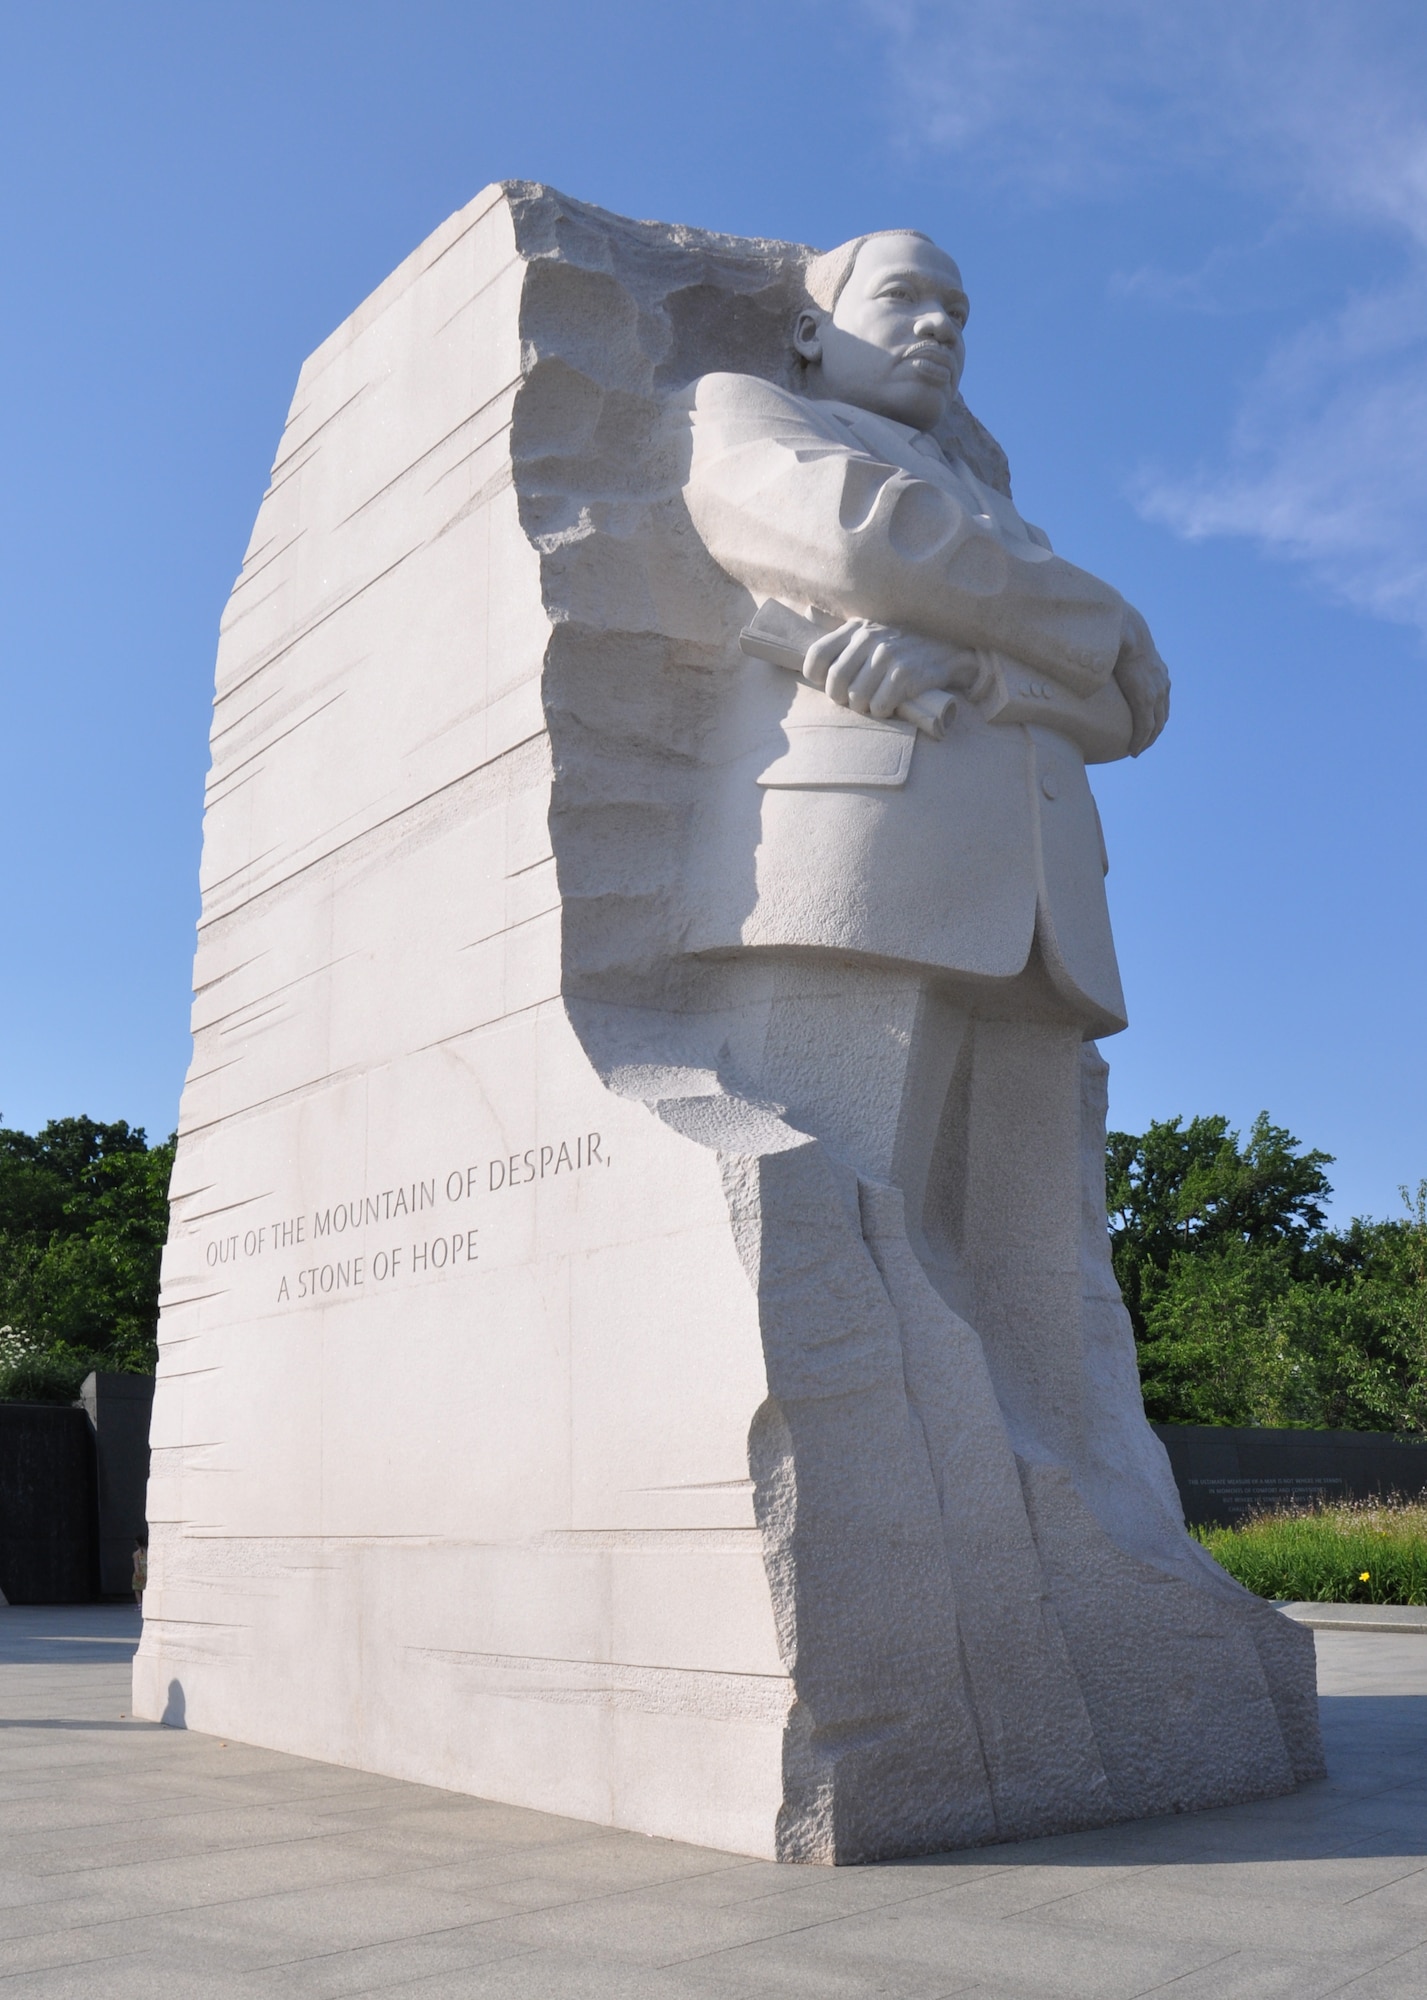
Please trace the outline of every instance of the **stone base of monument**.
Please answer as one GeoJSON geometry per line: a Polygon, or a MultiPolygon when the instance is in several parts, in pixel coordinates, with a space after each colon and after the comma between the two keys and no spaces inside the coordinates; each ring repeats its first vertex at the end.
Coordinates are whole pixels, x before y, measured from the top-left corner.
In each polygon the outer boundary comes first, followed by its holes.
{"type": "MultiPolygon", "coordinates": [[[[523,183],[489,189],[433,235],[307,362],[220,641],[194,1021],[166,1255],[150,1493],[151,1552],[134,1712],[232,1738],[631,1829],[787,1860],[870,1860],[1271,1795],[1320,1772],[1311,1634],[1240,1590],[1186,1537],[1166,1459],[1140,1412],[1131,1339],[1109,1270],[1099,1185],[1104,1068],[1045,1007],[1017,1027],[960,1001],[937,1032],[980,1052],[970,1112],[1026,1162],[1016,1271],[983,1259],[961,1292],[943,1272],[924,1201],[739,1081],[731,1053],[810,1017],[850,1033],[920,1004],[883,964],[769,959],[699,933],[701,882],[754,907],[760,795],[750,779],[748,849],[713,842],[706,804],[797,683],[737,648],[749,605],[698,547],[660,424],[665,393],[714,368],[777,376],[807,251],[625,221],[523,183]],[[1040,1061],[1048,1095],[1023,1120],[1005,1054],[1018,1035],[1015,1076],[1040,1061]],[[1051,1127],[1055,1157],[1084,1163],[1074,1188],[1035,1178],[1051,1127]]],[[[944,1199],[973,1214],[987,1139],[968,1142],[944,1199]]],[[[961,408],[959,437],[990,480],[1005,475],[995,447],[961,408]]]]}

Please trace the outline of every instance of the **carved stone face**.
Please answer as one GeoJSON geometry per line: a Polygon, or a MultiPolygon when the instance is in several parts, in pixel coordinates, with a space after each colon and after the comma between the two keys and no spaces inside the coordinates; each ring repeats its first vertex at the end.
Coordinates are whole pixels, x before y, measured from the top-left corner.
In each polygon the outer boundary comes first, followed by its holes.
{"type": "Polygon", "coordinates": [[[794,344],[809,365],[809,389],[816,395],[842,401],[926,430],[937,424],[958,385],[964,363],[964,328],[969,307],[956,263],[933,243],[909,234],[871,238],[862,248],[832,313],[805,312],[799,317],[794,344]]]}

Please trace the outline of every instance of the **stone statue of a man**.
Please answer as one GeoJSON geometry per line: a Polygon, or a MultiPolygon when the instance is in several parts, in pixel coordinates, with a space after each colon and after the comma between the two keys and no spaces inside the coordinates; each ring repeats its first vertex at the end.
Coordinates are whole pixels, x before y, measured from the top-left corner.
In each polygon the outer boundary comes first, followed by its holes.
{"type": "Polygon", "coordinates": [[[1126,1025],[1104,891],[1105,850],[1085,764],[1140,754],[1165,726],[1169,681],[1142,617],[1110,586],[1064,560],[957,451],[953,421],[968,304],[956,264],[924,235],[899,230],[857,239],[812,261],[794,329],[794,388],[748,374],[708,373],[673,400],[687,517],[758,623],[771,606],[812,621],[799,679],[749,660],[726,719],[696,849],[684,948],[704,962],[724,1090],[781,1121],[746,1185],[729,1180],[761,1302],[771,1395],[754,1464],[771,1576],[791,1579],[782,1614],[806,1720],[788,1769],[787,1851],[875,1852],[891,1820],[925,1843],[994,1837],[1218,1796],[1195,1750],[1234,1687],[1245,1787],[1276,1788],[1317,1767],[1298,1633],[1279,1633],[1186,1536],[1167,1460],[1143,1417],[1131,1334],[1109,1263],[1103,1188],[1104,1068],[1091,1038],[1126,1025]],[[938,693],[956,697],[941,741],[909,719],[938,693]],[[1195,1698],[1166,1703],[1165,1688],[1189,1675],[1195,1698]]]}
{"type": "Polygon", "coordinates": [[[759,775],[764,802],[759,909],[740,930],[747,944],[843,947],[976,980],[1020,978],[1034,956],[1063,1002],[1094,1033],[1124,1026],[1124,1010],[1103,897],[1104,852],[1084,764],[1141,752],[1160,733],[1168,707],[1168,679],[1143,621],[1114,589],[1052,554],[1045,536],[937,440],[962,370],[967,302],[954,262],[922,235],[896,231],[858,240],[814,262],[794,337],[804,380],[800,395],[751,376],[706,375],[690,396],[691,452],[686,497],[695,526],[717,563],[756,597],[829,613],[834,627],[809,647],[803,671],[810,690],[783,722],[800,755],[759,775]],[[964,694],[947,743],[919,745],[903,782],[868,800],[858,730],[834,734],[829,708],[886,722],[902,702],[935,688],[964,694]]]}
{"type": "MultiPolygon", "coordinates": [[[[1037,1240],[1079,1203],[1082,1044],[1126,1024],[1104,892],[1105,851],[1085,764],[1138,753],[1158,736],[1168,709],[1168,678],[1143,620],[1111,587],[1053,554],[1046,537],[940,439],[961,372],[967,301],[955,263],[921,234],[892,231],[856,240],[813,261],[793,334],[802,380],[799,393],[749,375],[706,374],[679,402],[688,431],[685,501],[700,538],[719,566],[759,603],[778,602],[828,627],[807,646],[800,685],[761,665],[719,794],[727,817],[714,835],[688,941],[700,953],[733,953],[752,1008],[729,1049],[744,1086],[820,1139],[868,1181],[901,1189],[916,1250],[946,1297],[990,1338],[996,1305],[1030,1285],[1036,1257],[1010,1218],[1029,1199],[1037,1240]],[[944,741],[921,736],[896,711],[936,689],[958,696],[944,741]],[[728,865],[734,813],[760,799],[753,884],[728,865]]],[[[1033,1373],[1045,1388],[1061,1374],[1047,1328],[1033,1373]]],[[[1030,1385],[1007,1369],[1003,1399],[1024,1406],[1030,1385]]],[[[1007,1326],[994,1346],[1025,1338],[1007,1326]]]]}

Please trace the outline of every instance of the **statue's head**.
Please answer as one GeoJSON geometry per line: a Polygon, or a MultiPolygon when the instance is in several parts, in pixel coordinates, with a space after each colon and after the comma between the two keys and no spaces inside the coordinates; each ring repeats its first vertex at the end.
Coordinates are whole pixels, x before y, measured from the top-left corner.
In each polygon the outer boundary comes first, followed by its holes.
{"type": "Polygon", "coordinates": [[[793,344],[804,362],[808,393],[845,402],[929,431],[938,423],[957,389],[964,361],[963,332],[969,307],[956,263],[927,237],[915,231],[886,231],[854,239],[812,260],[804,277],[809,303],[798,313],[793,344]]]}

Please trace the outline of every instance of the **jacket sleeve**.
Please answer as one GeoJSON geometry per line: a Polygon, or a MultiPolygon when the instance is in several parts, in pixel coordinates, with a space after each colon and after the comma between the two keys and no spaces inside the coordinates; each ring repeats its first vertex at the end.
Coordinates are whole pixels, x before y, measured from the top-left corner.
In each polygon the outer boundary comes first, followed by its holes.
{"type": "Polygon", "coordinates": [[[1109,681],[1119,652],[1126,606],[1116,590],[1033,542],[1008,547],[984,518],[973,515],[942,487],[871,456],[819,406],[757,378],[727,374],[704,376],[686,395],[682,412],[689,431],[685,500],[700,538],[722,568],[756,594],[907,627],[956,645],[997,651],[1053,677],[1075,694],[1088,696],[1109,681]]]}

